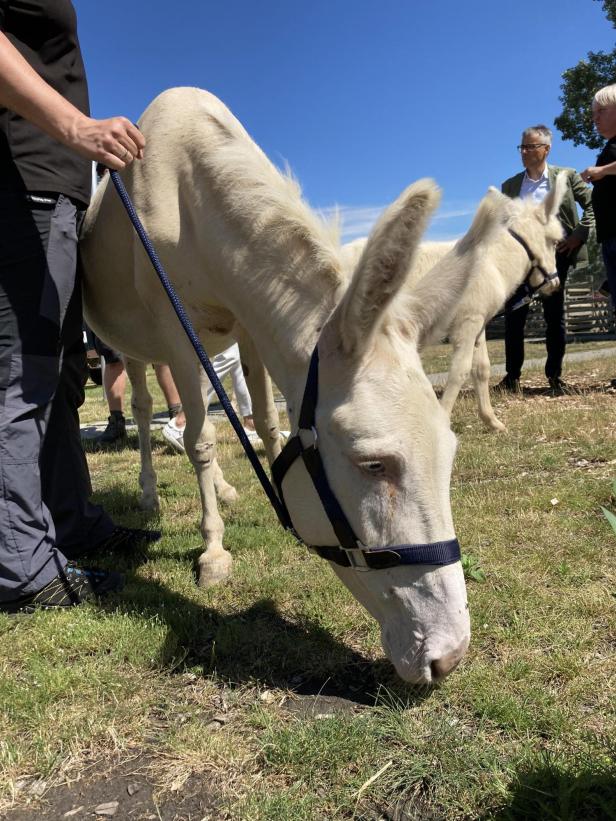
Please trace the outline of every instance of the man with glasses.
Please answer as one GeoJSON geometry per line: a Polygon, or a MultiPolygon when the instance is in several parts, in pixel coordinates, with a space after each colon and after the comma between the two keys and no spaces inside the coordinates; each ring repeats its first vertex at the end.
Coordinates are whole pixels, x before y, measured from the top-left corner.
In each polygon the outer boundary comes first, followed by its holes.
{"type": "MultiPolygon", "coordinates": [[[[545,372],[553,396],[576,392],[561,379],[562,365],[566,344],[565,319],[565,284],[569,268],[588,256],[584,246],[594,222],[590,190],[574,169],[548,165],[547,160],[551,147],[552,133],[544,124],[526,128],[523,133],[521,143],[518,147],[525,170],[506,180],[502,185],[502,192],[510,197],[529,197],[540,203],[554,184],[557,174],[567,174],[568,187],[562,201],[558,216],[567,236],[557,245],[556,264],[561,286],[558,291],[543,300],[543,309],[546,326],[546,344],[547,356],[545,372]],[[580,205],[583,213],[580,221],[576,204],[580,205]]],[[[520,392],[520,379],[524,358],[524,330],[529,308],[528,303],[515,310],[510,310],[516,299],[515,295],[506,303],[505,316],[505,335],[506,375],[497,387],[510,392],[520,392]]]]}

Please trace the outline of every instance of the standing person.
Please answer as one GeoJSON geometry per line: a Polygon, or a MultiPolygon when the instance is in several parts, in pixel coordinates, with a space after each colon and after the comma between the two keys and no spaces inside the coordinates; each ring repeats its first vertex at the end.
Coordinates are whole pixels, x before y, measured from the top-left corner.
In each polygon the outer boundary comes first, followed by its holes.
{"type": "Polygon", "coordinates": [[[104,511],[87,500],[91,491],[87,465],[80,441],[77,407],[82,403],[85,372],[80,289],[77,280],[77,233],[91,190],[91,160],[97,160],[119,171],[143,156],[145,141],[136,127],[123,117],[100,120],[89,117],[88,91],[77,34],[75,10],[69,0],[0,0],[0,612],[30,612],[37,607],[68,607],[123,586],[120,574],[70,565],[65,554],[125,546],[146,533],[116,527],[104,511]]]}
{"type": "MultiPolygon", "coordinates": [[[[218,355],[214,356],[211,361],[217,376],[221,382],[227,375],[231,376],[233,389],[237,402],[240,415],[242,416],[244,431],[253,445],[263,444],[255,429],[252,411],[252,401],[245,381],[240,358],[239,344],[235,343],[218,355]]],[[[180,404],[180,409],[162,429],[162,435],[169,445],[179,452],[185,452],[183,437],[186,420],[180,404]]],[[[179,397],[168,366],[156,366],[165,369],[162,373],[157,369],[157,375],[159,383],[164,392],[171,410],[170,396],[174,395],[179,402],[179,397]],[[173,395],[170,388],[175,392],[173,395]]],[[[208,390],[207,398],[209,404],[216,396],[214,389],[210,383],[208,390]]],[[[284,436],[286,432],[280,432],[284,436]]]]}
{"type": "MultiPolygon", "coordinates": [[[[560,283],[559,291],[543,299],[543,311],[546,324],[546,342],[547,358],[545,366],[545,373],[553,396],[575,392],[561,377],[566,344],[565,311],[565,286],[569,268],[578,261],[587,258],[587,252],[584,246],[594,222],[590,190],[574,169],[548,165],[547,160],[551,148],[552,133],[544,124],[527,128],[523,133],[519,149],[525,170],[506,180],[502,185],[502,192],[510,197],[530,197],[537,202],[541,202],[553,185],[557,174],[567,174],[568,186],[560,207],[558,216],[567,236],[557,245],[556,265],[560,283]],[[583,210],[581,221],[578,216],[576,202],[583,210]]],[[[521,372],[524,360],[524,329],[530,305],[525,305],[515,310],[510,310],[517,300],[515,293],[507,303],[505,309],[505,335],[506,375],[497,387],[510,392],[519,392],[521,372]]]]}
{"type": "MultiPolygon", "coordinates": [[[[593,119],[597,132],[607,141],[596,161],[596,165],[586,168],[581,174],[582,179],[593,184],[592,202],[595,215],[597,240],[601,247],[614,309],[616,310],[616,83],[600,89],[595,95],[592,104],[593,119]]],[[[616,386],[616,379],[612,379],[612,386],[616,386]]]]}

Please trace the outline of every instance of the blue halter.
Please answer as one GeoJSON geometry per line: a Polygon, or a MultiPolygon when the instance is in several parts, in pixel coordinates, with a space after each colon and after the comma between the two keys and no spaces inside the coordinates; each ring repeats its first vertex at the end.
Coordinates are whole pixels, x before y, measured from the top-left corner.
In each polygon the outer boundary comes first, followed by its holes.
{"type": "Polygon", "coordinates": [[[311,359],[299,421],[299,429],[311,432],[314,438],[311,446],[304,448],[298,434],[291,437],[271,467],[278,494],[273,488],[261,464],[187,315],[185,310],[172,285],[140,220],[118,172],[111,171],[110,176],[131,221],[179,319],[211,383],[282,526],[293,534],[298,541],[305,544],[294,528],[282,493],[282,480],[293,461],[301,455],[329,519],[340,542],[340,547],[307,546],[327,561],[359,570],[376,570],[401,565],[415,564],[444,565],[459,561],[461,557],[459,544],[456,539],[428,544],[402,545],[379,548],[367,548],[359,542],[330,488],[317,446],[315,419],[318,389],[318,355],[316,347],[311,359]]]}
{"type": "Polygon", "coordinates": [[[339,541],[339,546],[307,546],[319,556],[338,565],[365,571],[415,564],[446,565],[459,561],[461,557],[458,539],[422,544],[406,544],[381,547],[369,547],[362,544],[356,536],[330,486],[318,448],[318,438],[316,429],[315,415],[318,398],[318,350],[315,346],[310,362],[307,379],[298,422],[298,432],[288,440],[280,454],[272,465],[272,474],[279,498],[286,512],[287,519],[291,520],[284,499],[282,483],[287,472],[295,460],[301,457],[308,472],[326,514],[339,541]],[[300,430],[311,436],[311,443],[306,448],[299,436],[300,430]]]}

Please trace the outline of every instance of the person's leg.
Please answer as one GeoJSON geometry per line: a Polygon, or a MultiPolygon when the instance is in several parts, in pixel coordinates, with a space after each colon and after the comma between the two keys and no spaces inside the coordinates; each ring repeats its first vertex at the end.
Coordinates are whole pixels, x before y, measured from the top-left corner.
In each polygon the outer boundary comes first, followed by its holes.
{"type": "Polygon", "coordinates": [[[45,257],[54,205],[31,209],[24,196],[0,195],[0,233],[4,239],[0,251],[0,604],[38,592],[66,567],[66,559],[55,549],[55,531],[50,512],[42,500],[39,458],[59,373],[59,307],[68,301],[73,285],[71,281],[57,285],[55,316],[49,301],[54,284],[49,275],[45,257]]]}
{"type": "MultiPolygon", "coordinates": [[[[238,343],[234,344],[213,358],[212,363],[217,376],[221,382],[229,375],[231,376],[233,388],[240,413],[243,418],[244,424],[247,430],[254,431],[254,422],[252,414],[252,402],[247,388],[242,369],[238,343]]],[[[215,399],[216,394],[211,384],[208,390],[208,403],[215,399]]]]}
{"type": "Polygon", "coordinates": [[[240,358],[239,347],[236,343],[227,353],[233,349],[236,357],[230,370],[233,389],[236,398],[239,411],[243,419],[243,426],[250,431],[255,431],[255,427],[252,410],[252,403],[249,391],[246,383],[240,358]]]}
{"type": "Polygon", "coordinates": [[[616,312],[616,236],[605,241],[601,244],[602,250],[602,254],[606,270],[608,284],[610,290],[613,308],[616,312]]]}
{"type": "Polygon", "coordinates": [[[165,364],[154,364],[153,366],[158,382],[166,401],[169,410],[170,416],[174,421],[178,428],[183,428],[186,422],[184,413],[182,409],[181,400],[170,370],[169,366],[165,364]]]}
{"type": "MultiPolygon", "coordinates": [[[[87,377],[87,371],[82,329],[82,306],[80,282],[76,277],[71,298],[63,320],[61,335],[62,356],[59,382],[52,404],[48,427],[45,436],[41,454],[41,479],[43,499],[51,512],[56,531],[56,542],[62,550],[75,548],[101,541],[113,533],[114,525],[111,519],[100,506],[89,502],[92,490],[87,462],[81,440],[78,411],[85,399],[84,387],[87,377]]],[[[49,266],[60,269],[65,263],[63,243],[50,242],[48,253],[49,266]]],[[[69,220],[70,213],[63,218],[69,220]]]]}
{"type": "Polygon", "coordinates": [[[124,363],[120,360],[112,362],[105,361],[105,366],[103,380],[103,384],[106,396],[110,413],[118,413],[123,415],[124,411],[124,397],[126,388],[127,378],[124,363]]]}
{"type": "Polygon", "coordinates": [[[560,289],[543,300],[543,311],[546,324],[546,345],[547,357],[545,367],[545,374],[548,380],[559,380],[562,372],[562,364],[566,347],[565,298],[565,289],[568,271],[570,266],[569,259],[565,254],[556,254],[556,261],[557,271],[560,282],[560,289]]]}
{"type": "Polygon", "coordinates": [[[511,382],[520,379],[524,358],[524,331],[529,309],[529,305],[525,305],[513,311],[505,309],[505,343],[506,375],[511,382]]]}
{"type": "Polygon", "coordinates": [[[115,355],[110,362],[105,357],[105,367],[103,373],[103,384],[109,410],[108,424],[102,434],[96,439],[96,443],[104,446],[113,445],[126,439],[126,422],[123,410],[125,389],[127,381],[125,366],[119,355],[115,355]]]}

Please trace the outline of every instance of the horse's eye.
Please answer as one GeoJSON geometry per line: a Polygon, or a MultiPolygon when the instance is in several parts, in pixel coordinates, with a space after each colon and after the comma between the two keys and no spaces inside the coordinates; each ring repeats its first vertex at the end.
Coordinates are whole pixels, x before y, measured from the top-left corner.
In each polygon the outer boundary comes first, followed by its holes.
{"type": "Polygon", "coordinates": [[[381,476],[385,474],[385,467],[382,462],[375,460],[360,463],[361,469],[367,473],[372,476],[381,476]]]}

